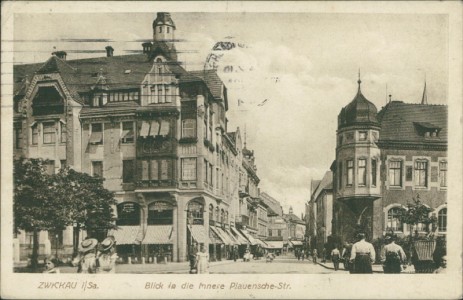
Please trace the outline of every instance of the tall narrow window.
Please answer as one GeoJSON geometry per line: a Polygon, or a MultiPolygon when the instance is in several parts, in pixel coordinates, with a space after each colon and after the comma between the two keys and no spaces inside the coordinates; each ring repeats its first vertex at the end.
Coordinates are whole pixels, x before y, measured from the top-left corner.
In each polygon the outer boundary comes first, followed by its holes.
{"type": "Polygon", "coordinates": [[[123,182],[125,183],[129,183],[134,181],[134,160],[123,160],[123,182]]]}
{"type": "Polygon", "coordinates": [[[372,159],[371,162],[371,184],[372,186],[376,186],[377,184],[377,161],[376,159],[372,159]]]}
{"type": "Polygon", "coordinates": [[[182,137],[185,138],[192,138],[196,137],[196,120],[194,119],[186,119],[182,120],[182,137]]]}
{"type": "Polygon", "coordinates": [[[439,170],[440,186],[443,187],[447,187],[447,161],[441,161],[439,164],[439,170]]]}
{"type": "Polygon", "coordinates": [[[93,161],[92,164],[92,175],[95,176],[103,177],[103,162],[101,161],[93,161]]]}
{"type": "Polygon", "coordinates": [[[56,131],[55,122],[45,122],[47,123],[43,123],[43,143],[46,144],[53,144],[55,143],[56,135],[56,131]]]}
{"type": "Polygon", "coordinates": [[[101,123],[94,123],[92,124],[91,125],[91,135],[89,141],[90,144],[99,145],[103,144],[103,124],[101,123]]]}
{"type": "Polygon", "coordinates": [[[65,123],[61,122],[60,123],[60,142],[62,143],[66,143],[67,141],[67,128],[65,123]]]}
{"type": "Polygon", "coordinates": [[[153,180],[159,180],[159,165],[157,160],[151,160],[150,165],[150,179],[153,180]]]}
{"type": "Polygon", "coordinates": [[[207,108],[205,108],[204,121],[204,139],[208,140],[208,115],[207,108]]]}
{"type": "Polygon", "coordinates": [[[181,159],[182,175],[182,180],[196,180],[196,158],[183,158],[181,159]]]}
{"type": "Polygon", "coordinates": [[[354,164],[353,160],[348,160],[347,163],[347,185],[350,186],[353,184],[353,174],[354,164]]]}
{"type": "Polygon", "coordinates": [[[209,117],[209,130],[208,134],[210,138],[211,143],[213,140],[213,136],[212,132],[213,133],[212,129],[213,125],[213,115],[212,110],[210,110],[209,117]]]}
{"type": "Polygon", "coordinates": [[[206,183],[210,182],[207,180],[209,179],[208,174],[208,163],[206,159],[204,159],[204,163],[203,167],[204,167],[203,171],[204,177],[204,182],[206,183]]]}
{"type": "Polygon", "coordinates": [[[214,209],[212,204],[210,204],[209,207],[209,220],[212,221],[214,220],[214,209]]]}
{"type": "Polygon", "coordinates": [[[337,173],[338,173],[339,184],[339,188],[342,188],[342,181],[343,173],[342,162],[340,162],[339,165],[339,169],[337,173]]]}
{"type": "Polygon", "coordinates": [[[389,185],[391,186],[400,187],[402,184],[402,161],[390,161],[389,164],[389,185]]]}
{"type": "Polygon", "coordinates": [[[123,144],[133,143],[134,141],[134,123],[131,121],[127,121],[129,122],[123,122],[122,125],[122,129],[121,140],[123,144]]]}
{"type": "Polygon", "coordinates": [[[21,127],[18,127],[14,128],[14,141],[15,149],[21,149],[23,146],[22,128],[21,127]]]}
{"type": "Polygon", "coordinates": [[[161,160],[161,180],[165,180],[169,179],[169,161],[167,160],[161,160]]]}
{"type": "Polygon", "coordinates": [[[214,186],[213,181],[213,168],[212,164],[209,163],[209,167],[208,174],[209,175],[208,182],[212,187],[214,186]]]}
{"type": "Polygon", "coordinates": [[[143,160],[141,161],[142,165],[142,170],[141,174],[142,180],[149,180],[149,161],[147,160],[143,160]]]}
{"type": "Polygon", "coordinates": [[[403,225],[399,218],[401,209],[398,207],[393,207],[395,208],[391,208],[388,212],[387,223],[387,228],[388,230],[399,231],[403,231],[403,225]]]}
{"type": "Polygon", "coordinates": [[[165,85],[165,101],[166,103],[170,103],[171,101],[171,89],[169,85],[165,85]]]}
{"type": "Polygon", "coordinates": [[[32,126],[32,143],[33,145],[37,145],[38,143],[38,125],[37,123],[32,126]]]}
{"type": "Polygon", "coordinates": [[[416,161],[415,162],[415,169],[414,173],[415,181],[415,185],[418,187],[427,187],[427,172],[428,174],[427,167],[427,161],[423,160],[418,160],[416,161]]]}
{"type": "Polygon", "coordinates": [[[358,162],[358,185],[365,186],[366,184],[366,159],[359,159],[358,162]]]}
{"type": "Polygon", "coordinates": [[[441,232],[446,232],[447,230],[447,208],[442,208],[438,213],[438,231],[441,232]]]}

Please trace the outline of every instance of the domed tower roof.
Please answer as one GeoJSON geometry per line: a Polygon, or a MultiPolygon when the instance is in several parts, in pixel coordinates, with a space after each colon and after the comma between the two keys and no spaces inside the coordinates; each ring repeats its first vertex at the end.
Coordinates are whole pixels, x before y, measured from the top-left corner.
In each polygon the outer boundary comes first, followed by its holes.
{"type": "Polygon", "coordinates": [[[359,77],[358,84],[358,92],[354,99],[346,106],[342,109],[338,117],[338,128],[341,128],[354,125],[374,125],[379,126],[379,123],[377,119],[377,109],[375,105],[371,102],[365,98],[361,91],[360,85],[361,81],[359,77]]]}
{"type": "Polygon", "coordinates": [[[157,14],[157,18],[154,20],[153,25],[153,29],[158,25],[169,25],[176,29],[175,24],[172,19],[170,13],[166,12],[158,12],[157,14]]]}

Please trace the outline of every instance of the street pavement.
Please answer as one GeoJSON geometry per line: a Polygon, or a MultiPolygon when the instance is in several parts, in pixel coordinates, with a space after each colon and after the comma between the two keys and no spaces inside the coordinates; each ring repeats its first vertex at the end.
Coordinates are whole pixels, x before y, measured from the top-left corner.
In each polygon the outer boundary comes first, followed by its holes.
{"type": "MultiPolygon", "coordinates": [[[[215,262],[211,262],[209,266],[209,273],[212,274],[326,274],[333,273],[348,274],[341,266],[341,270],[335,271],[331,263],[323,264],[319,263],[315,264],[310,260],[299,261],[292,255],[286,256],[277,256],[272,262],[268,262],[263,258],[246,262],[240,259],[235,262],[232,260],[226,260],[215,262]]],[[[177,263],[173,262],[165,264],[118,264],[116,267],[116,273],[125,274],[189,274],[189,263],[185,262],[177,263]]],[[[76,273],[77,268],[68,266],[60,266],[60,273],[76,273]]]]}

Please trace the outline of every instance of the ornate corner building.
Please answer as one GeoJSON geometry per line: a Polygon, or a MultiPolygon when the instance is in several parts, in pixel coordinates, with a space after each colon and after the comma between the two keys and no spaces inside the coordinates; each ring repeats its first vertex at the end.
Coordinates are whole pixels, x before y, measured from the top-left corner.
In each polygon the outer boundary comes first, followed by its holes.
{"type": "MultiPolygon", "coordinates": [[[[56,51],[45,63],[14,66],[14,156],[49,159],[48,171],[52,173],[67,165],[78,171],[105,178],[105,188],[115,192],[117,202],[117,225],[119,229],[108,233],[115,236],[121,257],[142,257],[164,259],[168,261],[185,261],[192,242],[203,243],[215,259],[227,258],[231,246],[248,242],[235,227],[235,221],[242,223],[239,203],[244,199],[258,199],[258,179],[253,157],[247,149],[242,148],[239,129],[235,132],[227,132],[226,112],[228,108],[227,90],[215,70],[186,71],[178,60],[175,45],[176,26],[169,13],[159,13],[153,23],[153,40],[142,44],[143,53],[115,56],[112,46],[106,46],[106,57],[67,60],[65,51],[56,51]],[[242,183],[249,174],[252,184],[242,183]]],[[[72,227],[58,233],[40,232],[40,253],[50,253],[50,248],[59,247],[60,255],[71,254],[74,241],[72,227]]],[[[24,231],[17,239],[21,257],[26,257],[30,251],[30,236],[24,231]]],[[[257,237],[257,215],[255,225],[250,227],[256,231],[250,233],[257,237]]]]}
{"type": "Polygon", "coordinates": [[[333,234],[340,237],[342,241],[351,241],[354,237],[354,232],[359,229],[364,230],[370,240],[381,237],[384,233],[394,231],[398,236],[407,234],[411,231],[425,232],[424,224],[420,224],[414,229],[400,222],[397,213],[398,207],[404,207],[419,195],[420,201],[431,208],[438,221],[436,230],[440,234],[445,234],[447,225],[447,106],[443,105],[415,104],[410,104],[399,101],[391,101],[378,112],[374,104],[366,99],[361,91],[359,78],[357,95],[338,115],[336,158],[331,167],[333,174],[333,191],[334,195],[332,228],[333,234]]]}

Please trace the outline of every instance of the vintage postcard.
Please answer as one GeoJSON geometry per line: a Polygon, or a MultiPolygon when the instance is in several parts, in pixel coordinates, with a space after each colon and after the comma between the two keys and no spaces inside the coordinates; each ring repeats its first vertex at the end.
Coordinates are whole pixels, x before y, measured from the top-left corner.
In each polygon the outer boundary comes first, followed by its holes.
{"type": "Polygon", "coordinates": [[[462,123],[462,7],[460,2],[260,2],[218,1],[197,2],[115,1],[72,2],[48,1],[17,2],[2,2],[1,177],[2,202],[1,297],[22,299],[169,298],[191,299],[202,298],[349,299],[459,299],[462,295],[462,123]]]}

